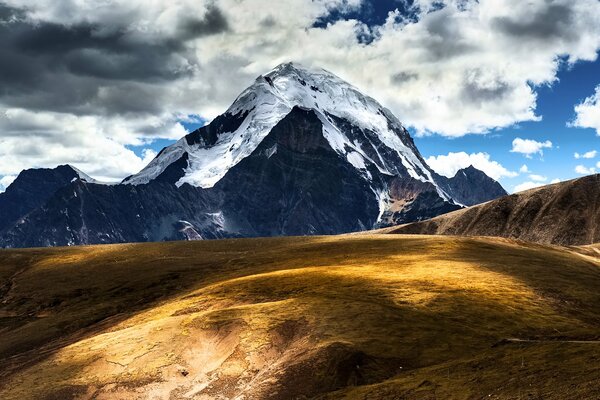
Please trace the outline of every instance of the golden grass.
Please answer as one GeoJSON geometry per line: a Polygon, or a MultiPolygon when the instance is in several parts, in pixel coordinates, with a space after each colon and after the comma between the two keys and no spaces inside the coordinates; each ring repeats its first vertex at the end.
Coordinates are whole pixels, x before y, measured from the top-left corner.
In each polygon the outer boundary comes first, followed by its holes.
{"type": "Polygon", "coordinates": [[[521,243],[503,239],[374,235],[358,236],[257,239],[80,247],[74,248],[0,251],[0,278],[6,283],[0,310],[0,399],[54,398],[232,398],[242,395],[249,399],[276,398],[440,398],[591,398],[599,396],[600,368],[593,362],[600,357],[600,344],[595,343],[600,331],[600,262],[586,251],[521,243]],[[508,338],[534,339],[542,341],[520,343],[502,342],[508,338]],[[565,340],[585,340],[582,344],[565,340]]]}

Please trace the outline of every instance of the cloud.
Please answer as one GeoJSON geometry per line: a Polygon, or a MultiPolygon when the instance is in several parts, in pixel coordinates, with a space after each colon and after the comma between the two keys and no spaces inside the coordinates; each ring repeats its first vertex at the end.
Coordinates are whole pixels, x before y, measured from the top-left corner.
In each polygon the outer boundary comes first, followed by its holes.
{"type": "MultiPolygon", "coordinates": [[[[447,136],[484,133],[519,122],[540,120],[536,112],[537,88],[555,83],[561,64],[595,60],[600,46],[600,3],[595,0],[533,0],[525,2],[517,0],[415,0],[409,16],[392,11],[383,25],[371,26],[344,18],[317,27],[314,23],[336,12],[341,15],[366,5],[366,0],[291,0],[266,3],[262,0],[180,0],[173,2],[130,0],[95,1],[4,0],[0,7],[0,139],[13,146],[15,132],[44,148],[63,147],[53,155],[40,156],[36,150],[23,156],[20,166],[52,166],[70,161],[76,153],[99,176],[116,176],[114,166],[104,167],[99,162],[116,165],[127,159],[127,172],[138,167],[140,158],[132,158],[126,147],[161,138],[174,138],[174,132],[182,133],[178,121],[188,115],[199,115],[208,120],[225,111],[238,94],[258,76],[281,62],[292,60],[331,70],[380,101],[419,135],[436,133],[447,136]],[[120,160],[96,156],[97,149],[108,147],[120,160]],[[30,115],[55,122],[46,126],[28,121],[30,115]]],[[[9,169],[0,149],[0,174],[9,169]]]]}
{"type": "MultiPolygon", "coordinates": [[[[144,150],[141,158],[125,146],[131,144],[143,146],[145,141],[132,139],[129,135],[139,129],[160,127],[163,122],[159,117],[141,121],[127,118],[102,120],[94,117],[50,112],[38,113],[22,109],[10,109],[0,116],[0,175],[16,175],[23,169],[37,167],[55,167],[58,161],[72,165],[100,180],[115,181],[123,178],[123,174],[131,174],[141,170],[154,155],[153,150],[144,150]],[[36,132],[39,139],[33,139],[27,136],[29,132],[36,132]]],[[[179,124],[163,126],[163,135],[173,138],[178,138],[185,134],[185,129],[179,124]]]]}
{"type": "Polygon", "coordinates": [[[530,15],[521,19],[516,19],[511,16],[501,16],[494,19],[492,25],[500,31],[517,39],[529,38],[540,42],[544,42],[550,38],[571,38],[577,34],[570,29],[573,22],[574,14],[573,9],[566,4],[561,4],[558,2],[547,2],[547,6],[543,8],[534,9],[530,15]]]}
{"type": "Polygon", "coordinates": [[[213,4],[210,4],[207,8],[206,13],[202,19],[194,18],[190,18],[184,19],[182,23],[179,26],[181,37],[188,39],[192,39],[224,32],[229,31],[229,25],[228,21],[220,9],[213,4]]]}
{"type": "Polygon", "coordinates": [[[596,149],[591,151],[589,151],[582,154],[576,152],[575,154],[574,152],[574,158],[577,159],[592,159],[596,157],[597,153],[596,149]]]}
{"type": "Polygon", "coordinates": [[[527,181],[522,183],[515,186],[512,193],[516,193],[520,192],[539,187],[544,186],[544,183],[539,182],[527,181]]]}
{"type": "Polygon", "coordinates": [[[543,155],[543,148],[552,148],[553,146],[552,142],[548,140],[543,142],[539,142],[534,140],[518,138],[515,138],[512,143],[512,147],[511,152],[524,154],[528,158],[535,154],[543,155]]]}
{"type": "Polygon", "coordinates": [[[527,165],[526,166],[525,164],[521,166],[519,170],[520,173],[529,173],[530,171],[527,165]]]}
{"type": "Polygon", "coordinates": [[[589,175],[594,174],[596,173],[596,169],[592,167],[589,167],[589,168],[583,165],[577,165],[575,168],[575,172],[582,175],[589,175]]]}
{"type": "Polygon", "coordinates": [[[590,128],[596,130],[597,135],[600,135],[600,85],[596,87],[594,94],[588,97],[581,103],[575,106],[575,113],[576,115],[574,120],[567,125],[582,128],[590,128]]]}
{"type": "Polygon", "coordinates": [[[392,83],[398,85],[418,79],[419,75],[417,74],[419,73],[413,72],[402,71],[392,75],[391,78],[392,83]]]}
{"type": "Polygon", "coordinates": [[[496,161],[491,160],[489,153],[474,153],[468,154],[465,152],[451,152],[446,155],[432,156],[426,159],[427,164],[435,171],[439,174],[448,177],[453,177],[458,170],[472,166],[484,172],[493,179],[497,180],[501,178],[509,178],[517,176],[518,174],[507,169],[496,161]]]}
{"type": "Polygon", "coordinates": [[[8,175],[0,177],[0,193],[5,191],[8,186],[16,179],[16,175],[8,175]]]}
{"type": "Polygon", "coordinates": [[[553,179],[551,182],[550,180],[550,184],[554,184],[562,182],[561,181],[561,180],[557,178],[553,179]]]}
{"type": "Polygon", "coordinates": [[[155,150],[148,148],[142,150],[142,159],[141,161],[142,165],[146,165],[156,157],[158,153],[155,150]]]}
{"type": "Polygon", "coordinates": [[[530,174],[529,177],[532,180],[538,182],[546,182],[548,178],[544,176],[535,174],[530,174]]]}

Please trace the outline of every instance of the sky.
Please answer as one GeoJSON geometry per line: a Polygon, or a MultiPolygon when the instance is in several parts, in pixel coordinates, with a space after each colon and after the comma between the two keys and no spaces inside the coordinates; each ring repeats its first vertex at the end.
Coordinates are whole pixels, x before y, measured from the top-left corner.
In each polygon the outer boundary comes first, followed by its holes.
{"type": "Polygon", "coordinates": [[[512,192],[600,171],[600,0],[293,0],[170,0],[0,0],[0,192],[25,168],[54,167],[68,162],[99,180],[116,181],[142,169],[160,149],[224,112],[242,90],[281,62],[294,61],[312,67],[323,67],[347,80],[391,110],[410,131],[427,162],[440,174],[451,176],[459,169],[474,164],[512,192]]]}

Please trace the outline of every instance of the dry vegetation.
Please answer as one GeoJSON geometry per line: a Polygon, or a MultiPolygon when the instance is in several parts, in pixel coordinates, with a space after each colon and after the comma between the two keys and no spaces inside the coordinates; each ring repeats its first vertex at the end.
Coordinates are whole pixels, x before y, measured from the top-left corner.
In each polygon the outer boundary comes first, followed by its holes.
{"type": "Polygon", "coordinates": [[[390,399],[537,399],[600,398],[600,265],[593,247],[582,249],[541,246],[502,239],[380,235],[261,239],[100,246],[0,251],[0,399],[184,399],[303,399],[307,398],[390,399]]]}
{"type": "Polygon", "coordinates": [[[427,220],[404,225],[381,229],[376,233],[415,234],[431,234],[473,236],[488,236],[512,238],[545,244],[570,245],[587,245],[600,242],[600,173],[541,187],[499,198],[495,200],[446,214],[427,220]]]}

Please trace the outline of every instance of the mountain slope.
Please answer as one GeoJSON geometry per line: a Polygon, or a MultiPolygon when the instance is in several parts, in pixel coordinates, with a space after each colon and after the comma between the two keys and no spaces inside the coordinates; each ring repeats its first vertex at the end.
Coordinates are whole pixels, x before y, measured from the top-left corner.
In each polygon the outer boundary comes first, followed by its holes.
{"type": "MultiPolygon", "coordinates": [[[[265,139],[285,118],[292,118],[298,124],[301,118],[291,117],[295,110],[310,110],[314,121],[311,136],[320,135],[325,139],[320,148],[328,147],[339,156],[339,162],[351,166],[355,175],[365,182],[364,186],[374,193],[380,213],[370,215],[369,220],[375,220],[364,227],[423,219],[502,195],[507,194],[497,183],[489,178],[497,186],[490,190],[467,184],[472,178],[478,185],[483,179],[470,168],[467,180],[462,175],[449,179],[438,175],[427,165],[407,131],[391,112],[356,88],[329,72],[321,69],[308,69],[294,62],[280,65],[266,75],[258,77],[254,83],[242,93],[225,113],[210,124],[188,135],[164,150],[140,173],[125,179],[122,183],[137,185],[156,180],[168,180],[179,187],[185,183],[209,189],[227,176],[228,171],[257,150],[265,139]],[[408,186],[410,190],[406,193],[397,189],[408,186]]],[[[277,152],[278,146],[274,144],[260,152],[268,157],[277,152]]],[[[346,194],[348,198],[366,196],[353,191],[346,194]]],[[[309,188],[298,186],[294,190],[306,192],[309,188]]],[[[311,203],[315,209],[325,203],[311,203]]],[[[323,231],[315,231],[328,234],[332,229],[323,231]]],[[[362,217],[352,219],[364,222],[362,217]]],[[[288,129],[294,129],[288,122],[288,129]]]]}
{"type": "Polygon", "coordinates": [[[213,195],[200,188],[187,187],[172,191],[172,185],[162,182],[136,187],[120,185],[109,185],[91,184],[79,179],[56,191],[45,204],[29,213],[10,229],[0,232],[0,242],[5,247],[28,247],[156,241],[171,240],[213,239],[223,237],[219,211],[213,204],[218,204],[213,195]]]}
{"type": "Polygon", "coordinates": [[[70,165],[62,165],[52,169],[35,169],[22,171],[11,185],[7,188],[5,192],[0,193],[0,231],[28,213],[44,204],[57,190],[68,185],[74,180],[80,179],[89,182],[94,182],[96,181],[70,165]]]}
{"type": "Polygon", "coordinates": [[[435,184],[431,171],[418,152],[408,133],[391,113],[370,97],[364,95],[351,85],[325,70],[319,69],[310,70],[298,64],[288,63],[280,65],[268,74],[258,77],[256,81],[240,95],[228,110],[208,128],[199,130],[187,136],[168,148],[138,174],[125,179],[123,183],[134,184],[147,183],[161,174],[167,166],[184,154],[188,154],[188,165],[183,176],[175,183],[179,186],[185,183],[205,188],[214,186],[231,168],[253,152],[275,126],[296,107],[312,110],[321,123],[323,135],[331,148],[367,177],[369,177],[368,166],[373,166],[381,173],[389,175],[405,174],[413,178],[435,184]]]}
{"type": "Polygon", "coordinates": [[[573,180],[550,185],[499,198],[499,199],[444,215],[429,220],[386,229],[388,233],[461,235],[472,236],[494,236],[514,238],[541,243],[567,245],[582,245],[600,242],[600,175],[592,175],[573,180]]]}
{"type": "Polygon", "coordinates": [[[97,246],[48,249],[0,250],[0,323],[0,398],[7,400],[91,398],[104,399],[190,398],[269,399],[322,398],[340,399],[529,398],[542,399],[599,398],[600,265],[599,260],[565,248],[520,243],[504,239],[377,235],[358,236],[252,239],[97,246]]]}
{"type": "Polygon", "coordinates": [[[442,176],[438,176],[437,180],[440,184],[451,197],[460,204],[466,206],[470,206],[482,203],[495,198],[501,197],[507,194],[499,183],[471,165],[456,172],[455,176],[451,178],[447,178],[442,176]]]}
{"type": "Polygon", "coordinates": [[[187,135],[163,150],[138,174],[128,177],[119,185],[104,186],[83,178],[54,189],[24,212],[19,212],[21,219],[0,228],[0,247],[12,247],[132,242],[161,240],[292,235],[336,234],[426,219],[504,194],[499,184],[473,168],[464,170],[451,179],[439,176],[426,164],[407,131],[393,115],[374,100],[331,73],[320,69],[308,69],[295,63],[287,63],[260,77],[238,97],[228,110],[209,124],[187,135]]]}

